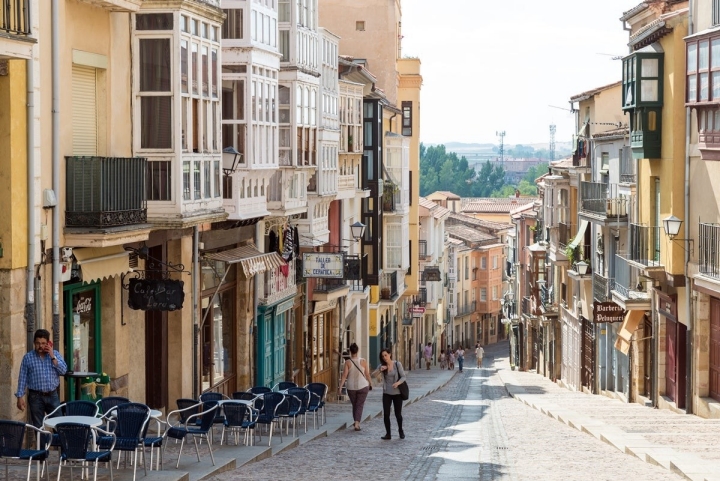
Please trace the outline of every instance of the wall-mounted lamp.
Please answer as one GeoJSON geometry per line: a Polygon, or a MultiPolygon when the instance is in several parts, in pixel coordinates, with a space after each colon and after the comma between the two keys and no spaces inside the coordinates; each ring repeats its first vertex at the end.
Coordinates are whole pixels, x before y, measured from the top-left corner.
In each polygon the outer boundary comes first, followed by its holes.
{"type": "Polygon", "coordinates": [[[351,234],[353,238],[356,242],[362,239],[363,236],[365,231],[366,225],[358,221],[356,222],[350,226],[351,232],[351,234]]]}
{"type": "Polygon", "coordinates": [[[694,243],[693,239],[688,239],[676,238],[680,230],[683,221],[675,216],[672,215],[662,220],[665,233],[671,241],[682,241],[690,243],[690,252],[692,256],[693,251],[694,243]]]}
{"type": "Polygon", "coordinates": [[[223,154],[234,155],[233,160],[230,168],[223,168],[223,172],[226,176],[231,174],[235,172],[240,158],[242,160],[243,154],[236,150],[234,147],[230,146],[223,149],[223,154]]]}
{"type": "Polygon", "coordinates": [[[575,265],[576,271],[581,277],[586,275],[588,270],[589,264],[581,260],[582,261],[578,261],[575,265]]]}

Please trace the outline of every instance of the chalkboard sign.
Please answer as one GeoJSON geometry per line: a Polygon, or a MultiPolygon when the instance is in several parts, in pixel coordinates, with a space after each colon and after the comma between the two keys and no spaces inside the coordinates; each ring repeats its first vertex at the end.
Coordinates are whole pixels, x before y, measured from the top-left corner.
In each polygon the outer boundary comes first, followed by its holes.
{"type": "Polygon", "coordinates": [[[184,300],[183,281],[173,280],[150,280],[134,278],[129,280],[129,295],[128,304],[131,309],[136,310],[150,311],[154,310],[159,311],[171,311],[182,309],[184,300]]]}

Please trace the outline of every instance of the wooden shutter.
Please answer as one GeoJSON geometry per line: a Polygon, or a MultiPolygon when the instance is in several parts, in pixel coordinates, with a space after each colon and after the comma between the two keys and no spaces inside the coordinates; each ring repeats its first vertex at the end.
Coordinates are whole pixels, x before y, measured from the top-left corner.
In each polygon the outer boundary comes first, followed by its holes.
{"type": "Polygon", "coordinates": [[[73,65],[72,76],[72,99],[73,155],[80,156],[97,156],[97,105],[96,82],[96,69],[89,67],[73,65]]]}

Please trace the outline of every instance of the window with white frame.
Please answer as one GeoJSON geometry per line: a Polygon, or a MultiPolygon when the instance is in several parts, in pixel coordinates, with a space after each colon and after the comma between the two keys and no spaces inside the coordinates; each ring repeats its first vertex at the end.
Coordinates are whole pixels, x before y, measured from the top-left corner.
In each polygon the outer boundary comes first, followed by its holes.
{"type": "Polygon", "coordinates": [[[401,224],[387,224],[386,230],[387,229],[385,241],[387,258],[386,262],[387,268],[400,268],[403,263],[403,257],[402,226],[401,224]]]}
{"type": "Polygon", "coordinates": [[[495,254],[492,258],[492,269],[498,269],[498,256],[496,255],[495,254]]]}
{"type": "Polygon", "coordinates": [[[480,301],[482,302],[486,302],[487,300],[487,288],[483,287],[480,290],[480,301]]]}
{"type": "Polygon", "coordinates": [[[485,257],[481,257],[480,260],[480,268],[483,270],[487,269],[487,258],[485,257]]]}
{"type": "Polygon", "coordinates": [[[493,286],[492,289],[492,300],[497,300],[498,298],[498,286],[493,286]]]}

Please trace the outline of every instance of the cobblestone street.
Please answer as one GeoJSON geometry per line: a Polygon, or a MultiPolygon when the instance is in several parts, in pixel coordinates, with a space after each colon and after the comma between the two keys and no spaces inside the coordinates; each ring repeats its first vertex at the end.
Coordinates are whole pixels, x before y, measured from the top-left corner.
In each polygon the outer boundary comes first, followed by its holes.
{"type": "MultiPolygon", "coordinates": [[[[382,416],[363,423],[363,431],[343,430],[265,459],[210,478],[214,481],[315,479],[320,480],[350,479],[409,480],[451,479],[456,480],[499,479],[518,480],[635,479],[676,480],[682,478],[661,467],[651,465],[620,452],[608,444],[571,428],[509,397],[495,367],[495,358],[506,357],[507,347],[503,344],[487,348],[484,370],[466,367],[464,374],[457,373],[445,387],[407,407],[403,410],[406,439],[400,440],[393,420],[393,439],[387,442],[380,439],[384,432],[382,416]]],[[[331,407],[349,410],[350,405],[331,407]]],[[[426,371],[412,371],[416,374],[429,375],[426,371]]],[[[466,366],[474,366],[474,359],[470,359],[466,366]]],[[[373,396],[379,396],[379,390],[373,390],[373,396]]]]}

